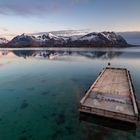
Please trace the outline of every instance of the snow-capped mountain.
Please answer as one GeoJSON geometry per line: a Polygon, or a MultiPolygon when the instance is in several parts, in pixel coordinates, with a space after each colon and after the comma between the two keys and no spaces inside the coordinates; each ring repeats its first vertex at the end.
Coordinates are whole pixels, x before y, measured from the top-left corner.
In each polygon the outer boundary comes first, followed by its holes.
{"type": "Polygon", "coordinates": [[[117,33],[111,32],[104,32],[100,33],[104,38],[110,41],[114,44],[118,43],[122,43],[127,44],[127,43],[123,37],[119,35],[115,34],[117,33]]]}
{"type": "Polygon", "coordinates": [[[34,45],[32,46],[36,45],[35,46],[39,43],[39,41],[36,37],[25,34],[23,34],[15,37],[8,43],[9,45],[20,46],[20,45],[23,46],[34,45]]]}
{"type": "Polygon", "coordinates": [[[60,37],[55,35],[51,33],[47,33],[49,34],[44,34],[39,36],[35,36],[31,35],[23,34],[19,36],[17,36],[11,40],[8,44],[10,45],[17,46],[45,46],[43,45],[48,46],[52,46],[57,44],[59,45],[63,44],[66,40],[65,37],[60,37]]]}
{"type": "Polygon", "coordinates": [[[97,44],[103,44],[104,46],[104,44],[108,45],[106,44],[111,45],[109,44],[116,45],[124,45],[128,43],[122,38],[124,37],[120,37],[122,36],[116,34],[113,32],[103,32],[99,33],[90,33],[86,35],[79,38],[79,41],[86,42],[91,42],[91,43],[96,45],[97,44]]]}
{"type": "Polygon", "coordinates": [[[121,36],[116,34],[117,33],[111,32],[105,32],[97,33],[93,32],[85,35],[69,36],[58,36],[52,33],[45,34],[37,36],[23,34],[14,38],[8,43],[9,45],[18,46],[35,46],[52,47],[87,47],[106,46],[104,47],[116,45],[119,46],[123,46],[127,45],[127,42],[121,36]]]}
{"type": "Polygon", "coordinates": [[[8,43],[8,40],[5,38],[0,38],[0,44],[4,44],[8,43]]]}

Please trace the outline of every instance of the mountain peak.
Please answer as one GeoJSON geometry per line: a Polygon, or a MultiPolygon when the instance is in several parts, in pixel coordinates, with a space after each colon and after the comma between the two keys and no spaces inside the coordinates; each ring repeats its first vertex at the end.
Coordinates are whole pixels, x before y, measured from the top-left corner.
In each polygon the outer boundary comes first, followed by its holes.
{"type": "Polygon", "coordinates": [[[24,33],[19,36],[21,37],[29,36],[26,34],[24,33]]]}

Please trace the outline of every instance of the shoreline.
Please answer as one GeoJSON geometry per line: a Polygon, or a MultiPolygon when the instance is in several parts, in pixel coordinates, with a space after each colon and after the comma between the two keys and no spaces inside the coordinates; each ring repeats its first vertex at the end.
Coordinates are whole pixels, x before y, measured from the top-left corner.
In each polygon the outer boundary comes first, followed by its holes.
{"type": "Polygon", "coordinates": [[[58,46],[34,46],[30,45],[22,46],[16,46],[4,45],[0,45],[0,48],[18,48],[16,49],[21,48],[126,48],[135,47],[139,47],[140,45],[135,45],[130,44],[126,45],[109,45],[111,46],[107,45],[103,45],[99,46],[98,45],[94,46],[85,46],[87,45],[81,46],[64,46],[60,45],[60,47],[58,46]]]}

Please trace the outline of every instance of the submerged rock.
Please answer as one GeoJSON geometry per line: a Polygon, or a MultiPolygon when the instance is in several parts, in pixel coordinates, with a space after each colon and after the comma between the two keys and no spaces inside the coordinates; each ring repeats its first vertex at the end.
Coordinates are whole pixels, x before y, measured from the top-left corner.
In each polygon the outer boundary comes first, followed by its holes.
{"type": "Polygon", "coordinates": [[[41,95],[48,95],[49,92],[47,91],[43,92],[42,91],[41,95]]]}
{"type": "Polygon", "coordinates": [[[43,115],[43,119],[47,119],[47,116],[45,115],[43,115]]]}
{"type": "Polygon", "coordinates": [[[27,88],[27,90],[32,91],[35,89],[32,87],[29,88],[27,88]]]}
{"type": "Polygon", "coordinates": [[[25,136],[22,136],[18,139],[21,140],[27,140],[29,139],[25,136]]]}
{"type": "Polygon", "coordinates": [[[60,115],[59,113],[56,119],[56,123],[59,125],[65,123],[65,115],[61,113],[60,115]]]}
{"type": "Polygon", "coordinates": [[[29,105],[26,100],[24,100],[21,105],[20,108],[20,109],[24,109],[28,107],[29,105]]]}

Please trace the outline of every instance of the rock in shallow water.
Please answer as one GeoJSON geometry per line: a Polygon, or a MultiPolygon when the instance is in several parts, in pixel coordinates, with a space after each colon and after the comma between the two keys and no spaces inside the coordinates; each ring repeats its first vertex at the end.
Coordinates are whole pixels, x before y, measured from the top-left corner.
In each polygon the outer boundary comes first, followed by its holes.
{"type": "Polygon", "coordinates": [[[43,92],[42,91],[41,95],[48,95],[49,92],[47,91],[43,92]]]}
{"type": "Polygon", "coordinates": [[[28,107],[29,105],[26,100],[24,100],[21,105],[20,108],[20,109],[24,109],[28,107]]]}
{"type": "Polygon", "coordinates": [[[18,139],[21,140],[27,140],[29,139],[25,136],[22,136],[18,139]]]}

